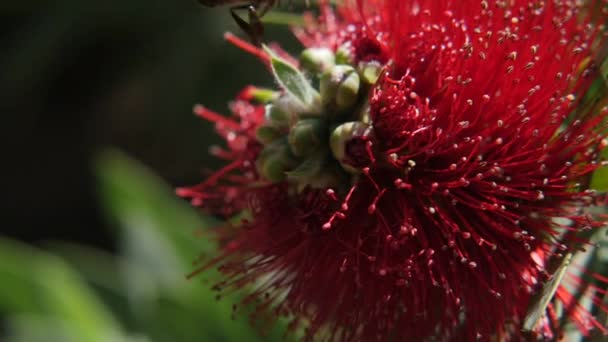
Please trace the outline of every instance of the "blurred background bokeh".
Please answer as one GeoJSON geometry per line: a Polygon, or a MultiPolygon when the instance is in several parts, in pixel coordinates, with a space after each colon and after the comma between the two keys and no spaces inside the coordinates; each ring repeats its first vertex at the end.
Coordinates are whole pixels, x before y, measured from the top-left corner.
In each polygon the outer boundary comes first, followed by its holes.
{"type": "MultiPolygon", "coordinates": [[[[246,84],[272,85],[271,78],[259,62],[223,41],[223,33],[228,30],[239,33],[226,8],[203,8],[194,0],[111,0],[94,3],[72,0],[57,0],[49,3],[37,1],[2,5],[0,78],[5,146],[9,158],[2,163],[6,174],[3,178],[8,222],[16,223],[4,227],[6,233],[29,241],[57,237],[82,240],[105,246],[111,245],[111,239],[104,235],[95,197],[90,166],[91,157],[101,149],[111,146],[122,150],[151,168],[171,184],[189,184],[201,179],[200,168],[217,162],[206,153],[210,144],[220,142],[212,133],[212,126],[190,114],[193,104],[200,103],[224,113],[229,99],[246,84]]],[[[286,27],[267,25],[268,38],[291,43],[286,27]]]]}
{"type": "MultiPolygon", "coordinates": [[[[236,299],[217,300],[209,289],[213,276],[185,280],[197,255],[214,247],[196,235],[196,231],[214,224],[173,195],[173,187],[200,182],[203,168],[215,168],[219,162],[207,154],[210,145],[221,142],[213,133],[213,126],[190,113],[196,102],[226,114],[228,101],[246,84],[272,86],[272,80],[262,64],[223,40],[225,30],[241,34],[225,8],[203,8],[194,0],[110,0],[94,2],[75,0],[1,2],[0,7],[0,108],[3,120],[2,192],[0,251],[0,341],[232,341],[266,339],[250,328],[245,313],[230,314],[236,299]]],[[[267,24],[266,39],[280,42],[286,50],[297,51],[297,44],[285,25],[267,24]]]]}

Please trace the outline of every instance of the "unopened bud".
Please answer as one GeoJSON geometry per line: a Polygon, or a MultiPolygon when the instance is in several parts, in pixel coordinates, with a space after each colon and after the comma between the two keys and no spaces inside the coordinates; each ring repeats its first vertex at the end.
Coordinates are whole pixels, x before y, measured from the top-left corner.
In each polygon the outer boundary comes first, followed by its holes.
{"type": "Polygon", "coordinates": [[[288,136],[288,140],[292,153],[297,156],[305,156],[310,154],[316,150],[323,142],[327,136],[325,123],[322,120],[310,118],[312,119],[303,119],[297,122],[291,129],[288,136]]]}
{"type": "Polygon", "coordinates": [[[354,68],[348,65],[336,65],[322,75],[320,82],[320,91],[323,105],[332,109],[343,111],[353,106],[357,102],[360,85],[360,79],[358,74],[354,68]]]}
{"type": "MultiPolygon", "coordinates": [[[[333,130],[330,137],[330,147],[335,159],[339,161],[343,168],[347,171],[353,173],[359,172],[358,168],[353,165],[352,155],[347,154],[348,143],[353,143],[354,139],[363,138],[370,134],[370,126],[361,122],[347,122],[340,125],[333,130]]],[[[362,151],[355,151],[356,153],[360,153],[362,151]]]]}
{"type": "Polygon", "coordinates": [[[266,146],[260,153],[256,162],[256,166],[259,173],[263,178],[274,183],[283,181],[286,177],[286,172],[288,172],[293,165],[294,161],[290,154],[289,148],[285,142],[281,141],[275,141],[270,145],[266,146]]]}
{"type": "Polygon", "coordinates": [[[271,143],[277,139],[281,136],[281,133],[279,129],[273,126],[264,125],[259,127],[256,130],[256,137],[259,142],[266,145],[271,143]]]}
{"type": "Polygon", "coordinates": [[[266,179],[274,183],[283,181],[286,177],[286,172],[288,171],[287,164],[277,155],[271,155],[261,161],[260,168],[259,170],[262,176],[266,179]]]}
{"type": "Polygon", "coordinates": [[[327,70],[335,65],[335,56],[331,50],[326,48],[308,48],[303,51],[300,57],[301,66],[310,72],[319,73],[323,72],[327,70]]]}
{"type": "Polygon", "coordinates": [[[277,127],[285,127],[289,125],[291,120],[291,115],[286,111],[282,108],[276,104],[270,104],[266,106],[265,117],[268,122],[277,127]]]}
{"type": "Polygon", "coordinates": [[[328,158],[329,154],[327,150],[322,148],[317,150],[311,155],[306,157],[304,161],[294,169],[286,173],[288,180],[298,185],[295,189],[299,192],[309,187],[317,189],[338,188],[343,188],[343,186],[348,184],[348,177],[339,165],[328,158]]]}
{"type": "Polygon", "coordinates": [[[341,64],[352,65],[354,62],[354,60],[350,43],[349,43],[339,46],[335,54],[335,58],[336,64],[341,64]]]}
{"type": "Polygon", "coordinates": [[[365,84],[374,85],[378,80],[382,71],[382,66],[379,62],[375,61],[368,62],[361,62],[359,65],[359,69],[362,80],[365,84]]]}

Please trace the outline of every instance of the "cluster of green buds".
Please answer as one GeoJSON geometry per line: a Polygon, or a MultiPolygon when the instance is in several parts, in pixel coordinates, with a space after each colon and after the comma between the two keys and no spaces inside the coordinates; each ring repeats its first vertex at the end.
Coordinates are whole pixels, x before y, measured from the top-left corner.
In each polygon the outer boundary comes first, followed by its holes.
{"type": "Polygon", "coordinates": [[[286,180],[300,189],[310,186],[314,188],[341,187],[350,184],[350,176],[361,172],[347,161],[345,148],[351,139],[370,135],[368,95],[371,88],[378,78],[383,67],[377,62],[353,63],[347,48],[340,49],[335,53],[327,48],[310,48],[303,51],[300,57],[300,69],[267,49],[275,79],[282,90],[265,98],[266,108],[265,123],[256,130],[257,139],[265,146],[255,162],[260,176],[271,182],[281,182],[286,180]]]}

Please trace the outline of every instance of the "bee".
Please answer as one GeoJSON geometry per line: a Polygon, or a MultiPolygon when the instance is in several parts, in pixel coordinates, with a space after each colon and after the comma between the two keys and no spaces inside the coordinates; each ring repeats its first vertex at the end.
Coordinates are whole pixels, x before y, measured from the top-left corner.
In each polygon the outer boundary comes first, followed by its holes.
{"type": "Polygon", "coordinates": [[[224,6],[230,5],[230,13],[236,23],[250,38],[252,42],[258,46],[260,46],[262,37],[264,33],[264,28],[261,19],[272,7],[279,4],[280,0],[197,0],[200,4],[207,7],[224,6]],[[242,18],[237,12],[242,10],[247,10],[248,14],[248,21],[242,18]]]}

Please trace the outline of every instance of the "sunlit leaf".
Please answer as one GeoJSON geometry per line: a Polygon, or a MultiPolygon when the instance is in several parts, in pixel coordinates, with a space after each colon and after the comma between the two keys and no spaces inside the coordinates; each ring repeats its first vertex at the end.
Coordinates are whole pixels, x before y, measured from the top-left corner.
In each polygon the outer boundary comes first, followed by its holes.
{"type": "Polygon", "coordinates": [[[523,323],[522,330],[526,332],[532,331],[535,327],[539,320],[545,312],[550,302],[554,296],[564,276],[572,258],[572,254],[568,253],[564,257],[560,265],[551,278],[543,287],[537,295],[533,298],[523,323]]]}

